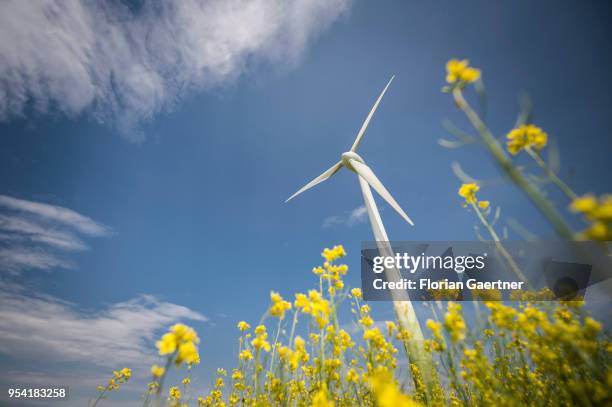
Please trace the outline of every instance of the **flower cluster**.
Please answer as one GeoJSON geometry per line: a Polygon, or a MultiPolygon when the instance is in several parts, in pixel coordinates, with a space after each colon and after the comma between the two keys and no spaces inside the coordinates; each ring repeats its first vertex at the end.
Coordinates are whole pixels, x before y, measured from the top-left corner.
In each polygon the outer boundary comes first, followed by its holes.
{"type": "Polygon", "coordinates": [[[113,371],[113,373],[107,384],[105,386],[101,385],[97,386],[98,395],[91,405],[94,407],[105,397],[107,393],[120,389],[121,385],[127,382],[132,377],[132,372],[130,368],[124,368],[118,371],[113,371]]]}
{"type": "Polygon", "coordinates": [[[180,389],[176,386],[172,386],[169,390],[169,401],[179,401],[181,398],[181,393],[180,389]]]}
{"type": "Polygon", "coordinates": [[[461,294],[461,290],[457,288],[440,288],[436,289],[430,289],[427,291],[430,298],[437,301],[448,300],[457,300],[461,294]]]}
{"type": "Polygon", "coordinates": [[[344,247],[341,245],[337,245],[332,248],[333,249],[325,248],[321,254],[324,259],[325,257],[326,262],[332,262],[340,258],[345,256],[346,254],[344,247]]]}
{"type": "Polygon", "coordinates": [[[546,146],[548,139],[548,135],[540,128],[532,124],[528,124],[526,125],[522,125],[510,131],[507,135],[507,150],[513,155],[518,154],[521,150],[532,147],[539,151],[546,146]]]}
{"type": "Polygon", "coordinates": [[[250,330],[250,324],[244,321],[240,321],[237,325],[238,329],[242,332],[247,331],[249,328],[250,330]]]}
{"type": "Polygon", "coordinates": [[[151,368],[151,374],[154,378],[158,378],[163,376],[165,372],[165,368],[157,365],[158,364],[154,364],[151,368]]]}
{"type": "Polygon", "coordinates": [[[430,330],[432,334],[432,338],[428,340],[426,344],[428,350],[432,350],[438,352],[443,352],[446,348],[445,339],[442,332],[442,323],[429,319],[426,322],[426,327],[430,330]]]}
{"type": "Polygon", "coordinates": [[[444,326],[450,334],[451,340],[452,342],[456,342],[465,339],[466,333],[466,325],[464,320],[461,314],[461,305],[453,302],[448,302],[448,311],[445,315],[444,320],[444,326]]]}
{"type": "Polygon", "coordinates": [[[331,311],[331,307],[329,301],[325,299],[319,291],[315,290],[310,290],[307,296],[301,293],[295,294],[295,306],[302,312],[311,316],[316,322],[317,326],[321,329],[326,325],[327,325],[331,311]]]}
{"type": "Polygon", "coordinates": [[[267,339],[268,335],[265,325],[260,325],[255,328],[256,337],[252,340],[251,345],[258,351],[263,350],[270,353],[271,346],[267,339]]]}
{"type": "Polygon", "coordinates": [[[97,389],[98,391],[103,392],[118,390],[122,384],[126,382],[130,379],[132,374],[131,369],[127,368],[124,368],[119,371],[113,371],[112,377],[108,380],[108,384],[105,386],[98,386],[97,389]]]}
{"type": "Polygon", "coordinates": [[[477,204],[479,208],[486,210],[490,206],[490,202],[485,200],[479,201],[476,197],[476,193],[480,190],[480,186],[475,183],[465,183],[461,185],[458,191],[458,195],[459,195],[465,199],[465,203],[470,205],[477,204]]]}
{"type": "Polygon", "coordinates": [[[401,391],[397,383],[391,374],[387,370],[381,369],[369,377],[369,382],[376,399],[377,405],[380,407],[418,407],[419,403],[416,402],[401,391]]]}
{"type": "Polygon", "coordinates": [[[272,301],[272,305],[270,309],[270,314],[275,317],[283,319],[287,310],[291,309],[291,303],[287,301],[283,300],[283,298],[276,292],[272,291],[270,295],[272,301]]]}
{"type": "Polygon", "coordinates": [[[195,364],[199,363],[199,353],[196,345],[199,343],[199,339],[195,331],[191,328],[183,324],[176,324],[170,328],[170,329],[156,344],[160,355],[171,355],[174,359],[176,365],[180,366],[182,363],[195,364]]]}
{"type": "Polygon", "coordinates": [[[446,80],[448,84],[455,85],[462,85],[474,82],[480,78],[481,74],[480,70],[469,66],[469,61],[466,59],[460,60],[456,59],[452,59],[447,62],[446,67],[446,73],[447,71],[446,80]]]}
{"type": "Polygon", "coordinates": [[[224,377],[227,376],[227,372],[223,369],[217,369],[217,377],[214,386],[206,397],[198,397],[198,407],[221,407],[226,405],[223,399],[223,390],[225,386],[225,382],[224,377]]]}
{"type": "Polygon", "coordinates": [[[612,240],[612,194],[608,194],[603,196],[598,199],[592,194],[588,194],[577,198],[570,204],[570,209],[574,212],[582,214],[591,225],[586,230],[580,233],[579,237],[592,240],[608,241],[612,240]]]}

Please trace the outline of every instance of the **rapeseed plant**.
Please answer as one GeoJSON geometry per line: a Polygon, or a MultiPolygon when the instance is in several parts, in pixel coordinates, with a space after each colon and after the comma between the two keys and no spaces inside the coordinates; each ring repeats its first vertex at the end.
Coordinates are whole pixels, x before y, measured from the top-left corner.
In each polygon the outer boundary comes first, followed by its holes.
{"type": "MultiPolygon", "coordinates": [[[[401,331],[396,321],[376,322],[369,304],[363,304],[360,288],[328,290],[349,271],[345,265],[334,263],[342,256],[326,257],[323,272],[317,273],[319,288],[296,294],[293,306],[283,305],[283,317],[292,312],[292,318],[282,318],[280,313],[266,313],[277,322],[271,343],[266,319],[252,331],[249,323],[241,321],[237,324],[238,338],[237,366],[230,373],[220,368],[209,393],[192,399],[199,406],[432,406],[606,405],[612,401],[609,383],[612,345],[601,323],[585,314],[582,301],[542,302],[538,300],[552,298],[547,290],[517,296],[513,303],[503,303],[495,290],[481,290],[472,294],[484,301],[486,316],[482,322],[469,326],[460,303],[435,301],[443,312],[441,317],[432,305],[432,317],[425,322],[429,333],[425,348],[436,362],[436,380],[432,389],[427,389],[417,366],[399,358],[397,348],[411,333],[401,331]],[[356,332],[336,323],[340,305],[351,306],[356,332]],[[291,334],[280,336],[279,329],[284,331],[286,319],[291,320],[291,334]],[[306,339],[295,333],[301,330],[307,333],[306,339]]],[[[198,336],[192,328],[177,323],[157,343],[160,355],[166,357],[166,367],[155,365],[150,370],[155,384],[145,405],[155,398],[157,405],[190,406],[191,369],[196,363],[198,336]],[[181,370],[185,365],[188,375],[163,393],[163,379],[173,367],[181,370]],[[181,348],[190,350],[181,357],[181,348]]],[[[129,368],[114,373],[107,391],[114,390],[132,376],[129,368]]],[[[279,294],[272,292],[272,307],[285,301],[279,294]]]]}
{"type": "Polygon", "coordinates": [[[90,403],[91,407],[95,407],[99,402],[107,396],[107,393],[120,389],[121,385],[127,382],[132,377],[132,372],[130,368],[124,368],[118,371],[114,371],[111,377],[108,381],[106,385],[101,385],[97,387],[98,395],[94,401],[90,403]]]}
{"type": "Polygon", "coordinates": [[[588,240],[612,241],[612,194],[608,194],[603,196],[598,199],[592,194],[588,194],[581,197],[576,197],[571,204],[570,208],[573,212],[582,214],[585,220],[590,223],[589,227],[578,234],[578,238],[588,240]]]}
{"type": "MultiPolygon", "coordinates": [[[[465,86],[472,83],[480,83],[481,77],[480,71],[469,66],[468,60],[451,59],[447,64],[447,75],[446,80],[449,85],[443,88],[443,91],[451,94],[457,107],[464,113],[471,124],[480,136],[484,145],[502,170],[529,198],[550,223],[563,240],[592,240],[607,241],[612,240],[612,195],[608,194],[603,196],[598,200],[591,194],[580,196],[552,170],[551,166],[544,160],[540,153],[547,145],[549,137],[545,131],[532,123],[521,122],[506,135],[507,142],[505,149],[475,110],[469,104],[464,95],[465,86]],[[543,191],[531,181],[528,174],[511,159],[523,151],[527,153],[543,171],[545,176],[562,191],[570,201],[570,210],[583,214],[589,227],[578,233],[572,232],[566,221],[543,191]]],[[[469,195],[471,184],[465,184],[468,189],[464,191],[467,204],[471,204],[469,195]]],[[[481,208],[485,209],[490,205],[484,200],[481,208]]],[[[483,92],[484,87],[480,84],[479,92],[483,92]]],[[[461,138],[468,139],[464,134],[460,134],[461,138]]],[[[472,192],[478,192],[478,188],[472,192]]]]}

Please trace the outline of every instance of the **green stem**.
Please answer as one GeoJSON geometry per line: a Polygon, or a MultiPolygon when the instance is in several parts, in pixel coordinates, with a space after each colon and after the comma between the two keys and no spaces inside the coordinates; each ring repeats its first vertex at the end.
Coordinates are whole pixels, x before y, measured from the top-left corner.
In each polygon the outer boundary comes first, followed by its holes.
{"type": "Polygon", "coordinates": [[[501,240],[494,229],[486,219],[483,215],[475,202],[471,202],[471,205],[483,225],[487,230],[494,241],[497,250],[504,258],[508,264],[511,270],[520,280],[524,282],[529,286],[530,286],[529,282],[516,263],[509,253],[507,252],[506,248],[502,245],[501,240]]]}
{"type": "Polygon", "coordinates": [[[278,344],[278,341],[280,334],[282,326],[282,318],[279,317],[278,325],[277,326],[277,330],[274,341],[272,349],[271,359],[270,363],[269,372],[273,373],[274,362],[275,358],[276,348],[278,344]]]}
{"type": "Polygon", "coordinates": [[[94,402],[91,407],[95,407],[102,398],[107,391],[108,389],[108,385],[98,396],[94,402]]]}
{"type": "Polygon", "coordinates": [[[553,206],[531,182],[529,182],[522,172],[516,167],[487,127],[482,121],[478,115],[470,106],[465,99],[460,88],[455,87],[452,92],[456,105],[463,111],[472,125],[479,133],[485,145],[498,164],[505,173],[528,197],[532,202],[551,224],[559,236],[566,240],[575,240],[573,233],[562,217],[553,206]]]}
{"type": "Polygon", "coordinates": [[[254,367],[255,368],[254,379],[254,397],[256,401],[258,399],[257,398],[259,394],[259,373],[260,359],[259,361],[260,355],[260,349],[258,348],[257,347],[256,351],[254,367]]]}
{"type": "Polygon", "coordinates": [[[293,343],[295,331],[297,324],[298,319],[299,309],[296,308],[294,313],[291,330],[290,332],[289,343],[289,348],[293,350],[293,343]]]}
{"type": "Polygon", "coordinates": [[[161,394],[166,375],[167,375],[169,369],[173,359],[178,352],[178,350],[168,357],[165,365],[163,374],[158,382],[158,386],[157,393],[158,405],[159,403],[159,395],[161,394]]]}
{"type": "Polygon", "coordinates": [[[578,196],[565,182],[561,180],[542,158],[539,154],[530,147],[526,147],[525,150],[544,171],[547,176],[571,201],[575,200],[578,196]]]}

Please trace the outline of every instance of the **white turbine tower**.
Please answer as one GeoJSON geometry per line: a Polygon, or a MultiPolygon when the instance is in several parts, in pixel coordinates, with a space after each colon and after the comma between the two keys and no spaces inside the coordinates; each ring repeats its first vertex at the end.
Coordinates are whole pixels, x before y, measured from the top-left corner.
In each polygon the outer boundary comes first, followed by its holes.
{"type": "MultiPolygon", "coordinates": [[[[412,221],[395,200],[369,167],[365,163],[362,157],[358,155],[356,151],[375,112],[381,100],[394,78],[393,75],[377,99],[365,120],[350,150],[342,154],[340,161],[304,186],[289,198],[287,202],[303,192],[315,186],[331,177],[343,167],[358,174],[359,182],[375,239],[381,256],[395,256],[392,249],[376,204],[370,188],[371,187],[407,222],[413,226],[412,221]]],[[[430,379],[433,372],[431,359],[424,350],[424,339],[420,325],[407,292],[399,290],[391,290],[395,313],[401,329],[405,330],[410,333],[411,338],[405,345],[411,363],[417,364],[425,381],[430,385],[430,379]]],[[[400,273],[394,268],[386,268],[385,274],[388,281],[400,281],[400,273]]]]}

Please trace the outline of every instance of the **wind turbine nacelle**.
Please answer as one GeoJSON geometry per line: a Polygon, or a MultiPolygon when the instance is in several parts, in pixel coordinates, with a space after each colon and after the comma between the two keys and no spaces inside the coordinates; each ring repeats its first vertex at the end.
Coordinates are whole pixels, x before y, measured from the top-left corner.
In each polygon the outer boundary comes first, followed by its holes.
{"type": "Polygon", "coordinates": [[[354,172],[356,172],[356,171],[353,167],[350,161],[353,160],[365,164],[364,160],[357,153],[350,151],[346,152],[341,155],[341,161],[343,165],[344,166],[348,169],[354,172]]]}

